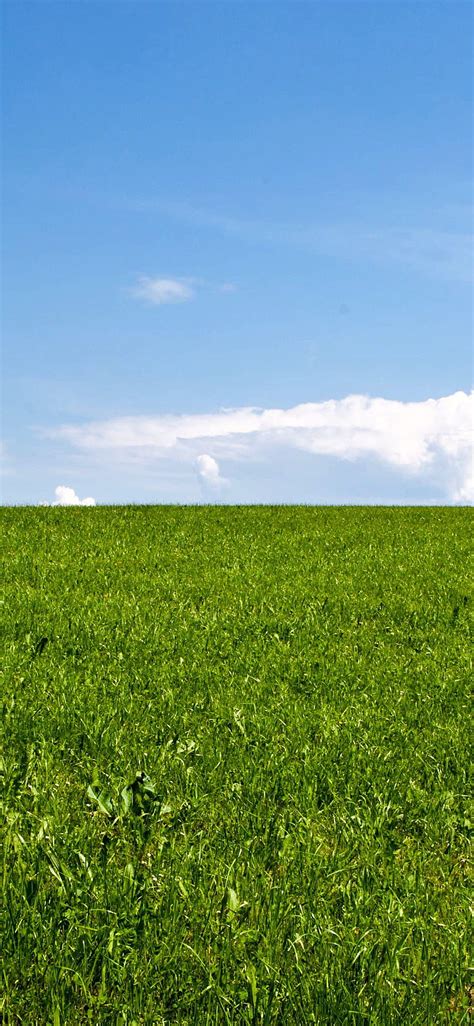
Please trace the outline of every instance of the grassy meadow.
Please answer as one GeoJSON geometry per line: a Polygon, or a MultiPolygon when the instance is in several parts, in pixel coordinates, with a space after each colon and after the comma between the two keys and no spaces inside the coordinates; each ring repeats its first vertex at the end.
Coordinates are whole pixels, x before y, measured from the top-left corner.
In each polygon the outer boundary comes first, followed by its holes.
{"type": "Polygon", "coordinates": [[[2,849],[3,877],[1,1021],[9,1026],[252,1024],[292,1026],[437,1026],[469,1022],[474,993],[469,968],[469,848],[468,759],[470,747],[470,511],[462,508],[154,507],[3,509],[2,700],[2,849]]]}

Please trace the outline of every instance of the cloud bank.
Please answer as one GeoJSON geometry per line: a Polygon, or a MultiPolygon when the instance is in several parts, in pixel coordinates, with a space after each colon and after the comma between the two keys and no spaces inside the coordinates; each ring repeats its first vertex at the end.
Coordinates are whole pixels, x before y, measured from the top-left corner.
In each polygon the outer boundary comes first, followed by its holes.
{"type": "Polygon", "coordinates": [[[195,460],[206,442],[206,461],[218,456],[238,460],[266,454],[275,460],[278,447],[292,447],[320,456],[330,456],[349,461],[373,458],[409,474],[437,473],[449,498],[456,502],[469,502],[474,499],[472,457],[474,395],[459,391],[449,396],[417,402],[407,402],[356,395],[337,400],[301,404],[288,409],[237,408],[204,414],[125,417],[92,422],[79,426],[64,426],[51,433],[82,450],[115,450],[124,455],[141,454],[144,458],[177,455],[195,460]]]}

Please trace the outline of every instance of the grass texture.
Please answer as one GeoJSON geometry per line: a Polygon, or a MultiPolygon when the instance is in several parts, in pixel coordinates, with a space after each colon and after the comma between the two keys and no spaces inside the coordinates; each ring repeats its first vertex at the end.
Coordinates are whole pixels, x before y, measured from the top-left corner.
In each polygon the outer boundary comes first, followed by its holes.
{"type": "Polygon", "coordinates": [[[3,509],[2,514],[5,564],[2,627],[3,832],[2,1019],[3,1024],[94,1024],[346,1026],[432,1026],[468,1023],[473,997],[468,967],[470,678],[468,561],[470,514],[468,509],[253,507],[106,507],[91,509],[3,509]]]}

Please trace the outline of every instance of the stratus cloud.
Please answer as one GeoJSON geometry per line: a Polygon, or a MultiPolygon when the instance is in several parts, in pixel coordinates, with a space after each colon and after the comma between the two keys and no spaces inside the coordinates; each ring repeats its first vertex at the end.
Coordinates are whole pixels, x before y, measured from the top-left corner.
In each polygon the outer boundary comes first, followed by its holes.
{"type": "Polygon", "coordinates": [[[264,409],[252,408],[226,409],[213,413],[193,415],[145,417],[127,417],[89,423],[82,426],[64,426],[51,433],[66,439],[76,447],[89,450],[118,450],[124,453],[142,451],[154,456],[172,455],[173,451],[189,453],[195,459],[197,446],[205,440],[208,451],[212,442],[216,452],[230,456],[244,455],[267,446],[291,446],[319,455],[328,455],[346,460],[375,457],[391,465],[415,474],[435,465],[442,465],[442,478],[453,501],[470,501],[472,497],[472,437],[474,406],[474,395],[459,391],[449,396],[417,402],[406,402],[354,395],[338,400],[303,404],[287,409],[264,409]]]}
{"type": "Polygon", "coordinates": [[[195,292],[191,281],[187,280],[155,277],[141,276],[136,286],[130,290],[132,295],[136,298],[143,300],[153,305],[159,305],[180,303],[188,301],[194,298],[195,292]]]}
{"type": "Polygon", "coordinates": [[[216,459],[208,454],[199,454],[196,460],[196,464],[199,478],[203,484],[209,486],[214,489],[219,489],[222,485],[226,483],[225,479],[221,476],[219,465],[216,459]]]}
{"type": "MultiPolygon", "coordinates": [[[[57,506],[96,506],[96,500],[90,496],[83,499],[79,498],[72,487],[62,485],[58,485],[55,489],[56,500],[50,505],[57,506]]],[[[49,503],[43,503],[43,505],[49,505],[49,503]]]]}

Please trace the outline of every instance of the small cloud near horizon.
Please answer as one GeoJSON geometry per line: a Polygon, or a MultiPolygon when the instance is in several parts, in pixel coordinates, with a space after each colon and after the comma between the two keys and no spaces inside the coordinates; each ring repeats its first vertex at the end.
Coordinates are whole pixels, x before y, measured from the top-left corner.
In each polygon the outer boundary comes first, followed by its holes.
{"type": "Polygon", "coordinates": [[[227,483],[225,478],[221,477],[219,464],[215,458],[208,454],[200,454],[196,460],[198,475],[201,483],[214,489],[218,488],[227,483]]]}
{"type": "Polygon", "coordinates": [[[58,485],[55,489],[56,500],[51,503],[47,502],[42,503],[41,505],[48,506],[59,506],[63,507],[68,506],[96,506],[96,499],[92,497],[85,497],[84,499],[80,499],[72,487],[63,485],[58,485]]]}

